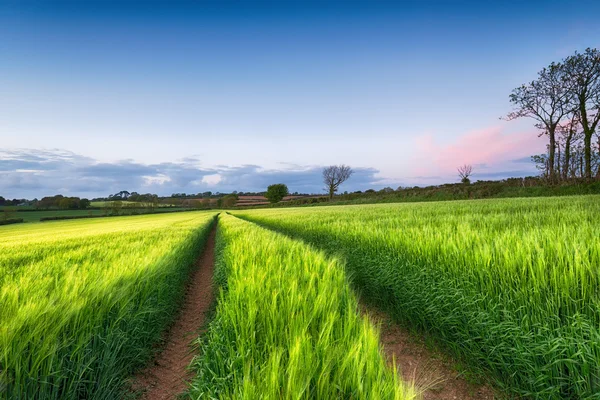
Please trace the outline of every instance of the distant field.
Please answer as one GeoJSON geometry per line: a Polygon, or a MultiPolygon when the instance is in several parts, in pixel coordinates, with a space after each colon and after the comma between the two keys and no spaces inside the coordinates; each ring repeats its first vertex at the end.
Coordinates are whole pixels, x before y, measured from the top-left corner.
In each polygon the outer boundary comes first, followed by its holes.
{"type": "MultiPolygon", "coordinates": [[[[90,203],[91,208],[92,207],[108,207],[114,202],[110,201],[94,201],[90,203]]],[[[134,205],[138,204],[137,202],[125,201],[121,201],[121,203],[123,206],[134,205]]]]}
{"type": "MultiPolygon", "coordinates": [[[[68,216],[86,216],[90,215],[95,216],[107,215],[105,210],[89,209],[91,210],[48,210],[13,212],[12,215],[16,218],[23,218],[25,222],[38,222],[43,217],[68,216]]],[[[163,213],[186,210],[190,210],[188,208],[176,207],[168,207],[166,208],[158,208],[154,209],[154,212],[163,213]]],[[[121,213],[125,215],[129,214],[136,209],[128,209],[126,208],[121,210],[121,213]]],[[[145,212],[144,208],[136,210],[141,214],[145,212]]],[[[0,212],[0,218],[2,218],[2,214],[0,212]]]]}
{"type": "MultiPolygon", "coordinates": [[[[107,207],[111,207],[113,201],[94,201],[90,203],[91,207],[98,207],[102,208],[107,207]]],[[[126,201],[121,201],[122,206],[125,207],[131,207],[136,206],[141,208],[145,207],[143,203],[131,201],[128,201],[124,200],[126,201]]],[[[172,207],[175,205],[169,204],[158,204],[157,207],[172,207]]]]}
{"type": "MultiPolygon", "coordinates": [[[[270,204],[267,198],[263,196],[245,196],[243,195],[238,197],[238,200],[235,207],[266,205],[270,204]]],[[[305,199],[315,197],[323,197],[321,196],[287,196],[282,199],[283,203],[298,199],[305,199]]]]}
{"type": "Polygon", "coordinates": [[[15,212],[14,215],[19,218],[23,218],[25,222],[35,222],[39,221],[41,217],[62,216],[77,216],[98,215],[102,215],[105,213],[101,210],[42,210],[40,211],[15,212]]]}
{"type": "Polygon", "coordinates": [[[10,210],[14,211],[21,210],[32,210],[36,208],[32,206],[0,206],[0,212],[2,212],[7,209],[10,210]]]}

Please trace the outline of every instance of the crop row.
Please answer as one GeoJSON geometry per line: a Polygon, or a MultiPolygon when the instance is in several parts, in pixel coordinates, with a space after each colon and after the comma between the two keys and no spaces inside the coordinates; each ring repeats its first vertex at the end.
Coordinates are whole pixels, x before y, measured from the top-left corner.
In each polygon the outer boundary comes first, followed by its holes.
{"type": "Polygon", "coordinates": [[[0,399],[113,399],[121,396],[124,380],[151,355],[152,347],[170,322],[181,301],[184,285],[194,260],[204,243],[216,213],[186,213],[178,214],[61,222],[48,225],[3,226],[0,236],[0,399]]]}
{"type": "Polygon", "coordinates": [[[413,390],[399,380],[397,372],[387,367],[380,349],[377,332],[367,319],[359,315],[357,302],[347,283],[342,265],[308,246],[229,215],[219,216],[216,280],[221,287],[215,319],[211,323],[207,334],[200,341],[202,350],[193,365],[198,374],[189,393],[190,398],[249,399],[410,399],[415,397],[413,390]]]}
{"type": "Polygon", "coordinates": [[[600,399],[600,222],[600,196],[575,196],[562,198],[495,200],[440,203],[374,205],[302,209],[238,211],[236,215],[296,238],[300,238],[343,259],[355,287],[364,297],[412,326],[431,333],[458,355],[497,379],[498,383],[519,396],[543,399],[600,399]]]}

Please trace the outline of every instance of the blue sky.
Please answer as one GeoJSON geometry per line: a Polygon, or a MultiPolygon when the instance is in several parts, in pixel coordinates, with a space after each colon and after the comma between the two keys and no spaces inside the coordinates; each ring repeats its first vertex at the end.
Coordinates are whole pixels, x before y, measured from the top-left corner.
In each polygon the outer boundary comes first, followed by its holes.
{"type": "Polygon", "coordinates": [[[534,78],[537,70],[574,52],[600,43],[599,5],[579,1],[577,7],[559,2],[489,1],[331,2],[232,2],[88,1],[84,2],[7,0],[0,3],[0,195],[7,197],[37,197],[58,193],[96,197],[124,189],[165,194],[181,192],[264,190],[269,183],[284,181],[292,191],[323,192],[318,172],[323,165],[347,163],[359,172],[341,190],[421,185],[457,181],[455,167],[466,162],[475,165],[475,179],[494,179],[535,174],[535,169],[522,158],[544,150],[544,140],[538,138],[530,121],[505,122],[497,118],[511,110],[508,98],[511,89],[534,78]]]}

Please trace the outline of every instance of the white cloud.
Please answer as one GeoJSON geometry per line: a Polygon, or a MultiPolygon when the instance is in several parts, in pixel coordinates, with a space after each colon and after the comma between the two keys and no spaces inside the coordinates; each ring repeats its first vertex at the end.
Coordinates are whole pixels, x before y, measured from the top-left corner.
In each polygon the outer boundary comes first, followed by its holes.
{"type": "Polygon", "coordinates": [[[213,174],[211,175],[206,175],[202,178],[201,182],[206,184],[210,186],[213,186],[218,184],[222,181],[222,177],[221,174],[213,174]]]}
{"type": "Polygon", "coordinates": [[[151,176],[141,176],[143,177],[145,181],[145,185],[148,186],[156,184],[158,185],[162,185],[168,182],[171,182],[171,178],[168,176],[164,174],[157,174],[159,175],[151,176]]]}

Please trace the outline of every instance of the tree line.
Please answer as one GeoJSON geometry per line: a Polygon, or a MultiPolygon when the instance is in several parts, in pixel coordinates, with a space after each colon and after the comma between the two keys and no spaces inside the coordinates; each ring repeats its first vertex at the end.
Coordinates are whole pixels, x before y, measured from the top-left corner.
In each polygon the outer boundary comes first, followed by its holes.
{"type": "Polygon", "coordinates": [[[53,208],[66,209],[87,209],[90,205],[90,200],[84,198],[74,197],[66,197],[62,195],[58,195],[54,196],[50,196],[44,197],[36,202],[35,203],[36,208],[47,209],[53,208]]]}
{"type": "Polygon", "coordinates": [[[537,79],[513,89],[509,99],[515,109],[504,118],[508,120],[523,118],[532,118],[535,122],[535,127],[539,129],[539,136],[546,136],[548,140],[546,153],[532,156],[532,160],[536,163],[543,176],[552,184],[562,181],[579,180],[591,181],[600,178],[600,137],[597,130],[600,119],[600,52],[594,48],[587,48],[583,53],[577,52],[559,62],[554,62],[537,73],[537,79]]]}

